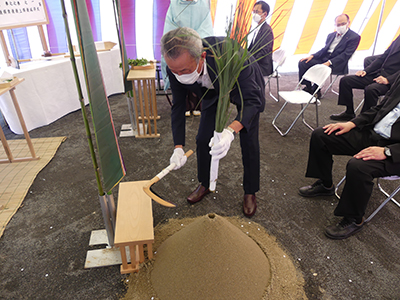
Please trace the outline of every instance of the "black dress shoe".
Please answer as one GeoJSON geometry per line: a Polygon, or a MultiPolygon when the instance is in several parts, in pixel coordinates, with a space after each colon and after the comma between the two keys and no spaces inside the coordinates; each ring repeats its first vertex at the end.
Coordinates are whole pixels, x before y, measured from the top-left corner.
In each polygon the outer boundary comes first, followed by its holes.
{"type": "Polygon", "coordinates": [[[301,187],[298,192],[300,196],[306,197],[325,196],[329,196],[334,195],[335,191],[335,188],[333,184],[331,188],[327,188],[323,185],[322,180],[318,180],[313,184],[314,185],[301,187]]]}
{"type": "Polygon", "coordinates": [[[257,206],[256,202],[256,198],[255,194],[245,194],[244,196],[243,209],[244,215],[247,217],[251,217],[255,214],[257,206]]]}
{"type": "Polygon", "coordinates": [[[355,118],[355,114],[349,114],[345,112],[343,112],[339,114],[332,114],[330,117],[330,119],[338,121],[349,121],[354,118],[355,118]]]}
{"type": "Polygon", "coordinates": [[[204,196],[210,193],[210,189],[206,188],[200,184],[188,197],[187,200],[190,204],[193,204],[202,200],[204,196]]]}
{"type": "Polygon", "coordinates": [[[364,219],[358,224],[356,224],[356,220],[351,218],[348,218],[344,217],[340,222],[334,225],[332,225],[328,226],[325,230],[325,235],[330,238],[333,239],[344,239],[360,231],[362,228],[364,224],[364,219]]]}

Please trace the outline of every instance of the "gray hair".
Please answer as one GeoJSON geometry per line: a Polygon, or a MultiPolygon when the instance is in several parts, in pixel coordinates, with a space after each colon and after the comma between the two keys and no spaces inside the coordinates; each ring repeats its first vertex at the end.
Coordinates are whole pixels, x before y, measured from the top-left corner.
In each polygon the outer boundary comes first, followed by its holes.
{"type": "Polygon", "coordinates": [[[198,33],[194,30],[190,28],[186,27],[180,27],[164,34],[161,40],[161,52],[164,57],[167,57],[173,60],[177,59],[184,51],[188,51],[189,54],[198,61],[203,51],[203,47],[201,39],[198,33]]]}

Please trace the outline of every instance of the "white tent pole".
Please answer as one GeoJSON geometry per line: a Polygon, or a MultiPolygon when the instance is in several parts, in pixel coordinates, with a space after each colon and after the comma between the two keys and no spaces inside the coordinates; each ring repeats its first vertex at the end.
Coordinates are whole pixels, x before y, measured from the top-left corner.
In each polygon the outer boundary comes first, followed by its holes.
{"type": "Polygon", "coordinates": [[[382,3],[380,14],[379,20],[378,23],[376,32],[375,37],[374,44],[373,48],[372,55],[374,55],[376,45],[379,33],[381,22],[386,0],[383,0],[382,3]]]}

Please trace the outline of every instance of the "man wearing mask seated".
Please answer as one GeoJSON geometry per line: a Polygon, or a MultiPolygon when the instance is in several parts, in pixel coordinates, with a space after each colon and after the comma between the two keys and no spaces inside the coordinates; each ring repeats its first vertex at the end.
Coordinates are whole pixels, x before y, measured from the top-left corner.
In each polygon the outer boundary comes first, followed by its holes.
{"type": "MultiPolygon", "coordinates": [[[[361,37],[349,28],[350,20],[348,14],[343,14],[336,17],[335,21],[336,31],[327,36],[325,47],[314,54],[300,60],[298,65],[299,67],[299,81],[308,69],[317,64],[323,64],[331,67],[333,73],[339,73],[346,68],[348,61],[358,47],[361,37]]],[[[306,86],[304,90],[312,94],[317,89],[316,85],[312,86],[310,81],[302,81],[306,86]]],[[[318,93],[318,99],[321,96],[320,91],[318,93]]]]}

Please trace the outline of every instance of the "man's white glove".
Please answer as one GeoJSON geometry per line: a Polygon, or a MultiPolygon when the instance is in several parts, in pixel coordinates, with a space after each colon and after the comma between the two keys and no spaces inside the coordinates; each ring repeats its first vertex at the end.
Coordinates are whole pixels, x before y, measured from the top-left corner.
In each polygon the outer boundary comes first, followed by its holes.
{"type": "Polygon", "coordinates": [[[184,152],[182,148],[175,148],[173,154],[170,159],[170,164],[175,163],[176,166],[175,166],[173,170],[176,170],[180,168],[186,163],[187,159],[184,152]]]}
{"type": "Polygon", "coordinates": [[[210,155],[212,155],[213,159],[220,159],[226,156],[227,153],[230,148],[231,143],[234,139],[234,137],[233,130],[228,129],[224,129],[221,135],[219,142],[215,144],[214,141],[214,137],[210,139],[209,147],[211,147],[210,155]]]}

